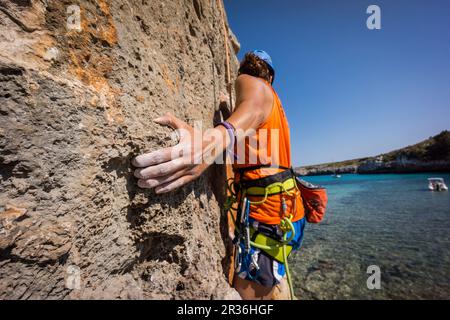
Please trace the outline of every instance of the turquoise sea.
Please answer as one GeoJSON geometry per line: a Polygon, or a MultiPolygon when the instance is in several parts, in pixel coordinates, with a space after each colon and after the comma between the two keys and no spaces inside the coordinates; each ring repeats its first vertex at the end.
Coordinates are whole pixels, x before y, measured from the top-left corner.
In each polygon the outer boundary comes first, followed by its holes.
{"type": "Polygon", "coordinates": [[[450,192],[432,192],[427,190],[427,177],[442,176],[450,187],[450,174],[429,173],[431,174],[406,174],[344,175],[339,179],[328,176],[304,177],[307,181],[327,187],[329,200],[327,215],[323,222],[317,225],[307,224],[305,234],[302,248],[291,255],[290,261],[296,294],[299,299],[450,299],[450,192]],[[381,289],[367,289],[367,267],[376,264],[381,270],[381,289]]]}

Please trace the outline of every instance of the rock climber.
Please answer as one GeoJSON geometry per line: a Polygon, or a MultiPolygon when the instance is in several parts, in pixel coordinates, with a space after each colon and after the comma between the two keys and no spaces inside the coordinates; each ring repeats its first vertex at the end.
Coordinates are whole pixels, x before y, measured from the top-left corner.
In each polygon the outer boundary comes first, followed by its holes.
{"type": "Polygon", "coordinates": [[[172,127],[178,132],[179,142],[176,146],[165,148],[137,156],[131,163],[137,168],[134,174],[138,179],[138,185],[142,188],[154,188],[157,194],[170,192],[198,178],[212,162],[211,159],[218,159],[226,150],[231,160],[234,173],[234,185],[238,206],[236,220],[238,232],[235,240],[237,247],[235,267],[234,286],[243,299],[270,299],[276,286],[281,282],[286,273],[284,261],[279,252],[265,251],[250,244],[260,235],[266,243],[268,238],[283,242],[283,217],[288,216],[291,229],[288,235],[296,235],[289,239],[290,251],[298,248],[302,240],[305,223],[304,209],[299,189],[292,186],[293,172],[291,166],[290,133],[287,119],[280,100],[272,85],[275,76],[275,72],[271,57],[263,50],[256,50],[246,54],[240,65],[238,77],[235,82],[236,106],[229,118],[205,134],[200,133],[192,126],[170,114],[155,119],[156,123],[172,127]],[[194,136],[201,136],[200,143],[195,142],[194,136]]]}

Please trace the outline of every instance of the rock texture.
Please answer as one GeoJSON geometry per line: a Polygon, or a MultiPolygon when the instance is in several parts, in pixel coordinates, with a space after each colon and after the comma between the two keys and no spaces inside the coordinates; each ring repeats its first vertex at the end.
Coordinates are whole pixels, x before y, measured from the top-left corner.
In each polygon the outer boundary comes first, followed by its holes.
{"type": "MultiPolygon", "coordinates": [[[[219,92],[226,92],[227,82],[225,40],[230,50],[238,50],[239,46],[223,18],[221,1],[103,0],[0,0],[0,299],[75,299],[79,298],[166,299],[196,298],[201,299],[237,297],[227,282],[226,219],[220,208],[224,191],[224,168],[214,167],[202,178],[173,194],[161,196],[137,188],[129,161],[135,155],[175,143],[169,129],[157,126],[150,120],[169,111],[187,121],[202,120],[204,127],[212,126],[214,117],[218,117],[219,92]],[[72,29],[79,8],[81,30],[72,29]]],[[[231,52],[231,70],[233,79],[237,68],[235,52],[231,52]]]]}

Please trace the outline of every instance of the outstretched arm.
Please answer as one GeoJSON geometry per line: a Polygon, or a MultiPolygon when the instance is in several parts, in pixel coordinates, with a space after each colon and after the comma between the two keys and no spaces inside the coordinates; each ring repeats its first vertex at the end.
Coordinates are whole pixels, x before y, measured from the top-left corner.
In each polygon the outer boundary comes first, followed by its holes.
{"type": "MultiPolygon", "coordinates": [[[[182,186],[198,178],[213,161],[204,161],[211,158],[212,150],[219,150],[219,157],[230,143],[226,129],[222,126],[218,126],[204,134],[197,132],[192,126],[170,114],[153,120],[159,124],[170,126],[179,133],[180,141],[176,146],[157,150],[153,152],[138,156],[131,162],[136,168],[134,175],[139,178],[138,185],[143,188],[155,188],[156,193],[166,193],[182,186]],[[200,141],[196,143],[194,137],[201,137],[200,141]]],[[[236,82],[237,101],[235,110],[227,121],[237,129],[241,129],[245,131],[249,129],[256,129],[265,122],[271,111],[273,98],[269,88],[260,80],[247,75],[240,75],[236,82]]]]}

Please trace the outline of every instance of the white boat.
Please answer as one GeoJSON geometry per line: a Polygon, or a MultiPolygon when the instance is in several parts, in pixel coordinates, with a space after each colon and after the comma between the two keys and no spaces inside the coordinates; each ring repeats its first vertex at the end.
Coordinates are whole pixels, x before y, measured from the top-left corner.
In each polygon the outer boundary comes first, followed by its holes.
{"type": "Polygon", "coordinates": [[[430,191],[447,191],[448,189],[448,188],[445,183],[443,178],[428,178],[428,187],[430,191]]]}
{"type": "Polygon", "coordinates": [[[332,176],[335,178],[341,178],[341,175],[340,174],[336,174],[332,176]]]}

